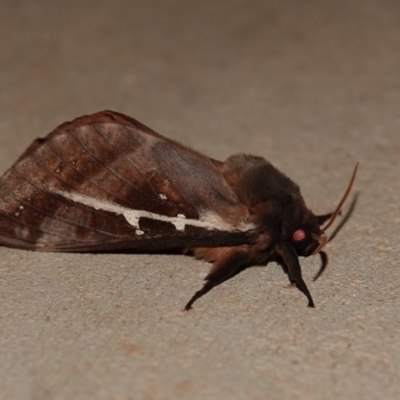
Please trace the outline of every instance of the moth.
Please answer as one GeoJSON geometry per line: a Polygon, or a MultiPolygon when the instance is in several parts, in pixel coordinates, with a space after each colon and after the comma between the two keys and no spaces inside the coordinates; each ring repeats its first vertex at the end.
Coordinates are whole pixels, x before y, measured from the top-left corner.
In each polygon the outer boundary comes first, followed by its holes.
{"type": "Polygon", "coordinates": [[[16,248],[42,251],[65,252],[98,252],[122,250],[136,252],[179,251],[213,263],[205,281],[204,286],[194,294],[184,309],[189,310],[194,302],[214,287],[231,278],[246,268],[274,261],[281,265],[292,283],[308,298],[308,307],[314,307],[313,299],[302,277],[299,256],[307,257],[320,252],[323,263],[328,259],[321,250],[327,241],[326,231],[338,214],[354,182],[357,165],[344,196],[333,213],[316,215],[308,209],[301,195],[299,186],[262,157],[244,154],[232,155],[224,163],[205,156],[157,133],[132,118],[116,112],[104,111],[62,124],[44,138],[36,139],[0,179],[0,244],[16,248]]]}

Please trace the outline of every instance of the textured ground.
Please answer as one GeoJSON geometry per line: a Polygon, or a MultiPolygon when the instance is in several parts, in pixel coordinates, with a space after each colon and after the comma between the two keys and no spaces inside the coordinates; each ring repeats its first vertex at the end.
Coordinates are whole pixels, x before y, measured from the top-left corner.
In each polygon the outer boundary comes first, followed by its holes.
{"type": "Polygon", "coordinates": [[[310,282],[319,265],[316,257],[302,261],[304,275],[318,308],[309,310],[300,292],[287,288],[287,278],[276,264],[250,269],[204,296],[188,314],[180,310],[200,284],[208,265],[183,256],[166,255],[82,254],[44,254],[0,248],[0,399],[289,399],[400,399],[400,273],[399,269],[400,201],[400,3],[396,1],[211,1],[157,0],[147,1],[2,1],[0,7],[0,172],[5,171],[36,136],[43,136],[61,122],[106,108],[130,114],[159,132],[221,160],[238,151],[263,155],[300,184],[308,205],[316,212],[330,211],[340,197],[357,159],[361,165],[355,188],[360,197],[351,220],[329,246],[330,267],[317,283],[310,282]]]}

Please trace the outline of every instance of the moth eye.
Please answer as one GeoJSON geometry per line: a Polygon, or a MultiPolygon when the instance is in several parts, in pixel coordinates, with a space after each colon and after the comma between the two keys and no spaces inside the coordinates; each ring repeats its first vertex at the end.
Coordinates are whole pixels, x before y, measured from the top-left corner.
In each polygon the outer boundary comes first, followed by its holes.
{"type": "Polygon", "coordinates": [[[305,239],[306,235],[305,231],[302,229],[298,229],[293,233],[292,238],[295,242],[299,242],[305,239]]]}

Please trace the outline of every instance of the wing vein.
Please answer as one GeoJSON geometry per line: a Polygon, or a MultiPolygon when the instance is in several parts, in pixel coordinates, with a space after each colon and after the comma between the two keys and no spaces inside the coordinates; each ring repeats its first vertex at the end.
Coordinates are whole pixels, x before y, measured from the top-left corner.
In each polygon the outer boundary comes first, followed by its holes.
{"type": "Polygon", "coordinates": [[[108,171],[113,175],[119,179],[128,186],[138,191],[143,194],[146,198],[150,199],[147,193],[138,187],[138,186],[127,180],[116,171],[108,166],[105,162],[100,159],[84,144],[78,139],[72,130],[71,135],[75,140],[81,147],[83,149],[89,154],[100,164],[108,171]]]}
{"type": "MultiPolygon", "coordinates": [[[[87,229],[96,232],[113,237],[123,237],[125,236],[116,235],[109,232],[93,228],[87,225],[76,222],[69,219],[65,219],[60,217],[55,216],[42,209],[37,208],[28,203],[24,202],[24,204],[33,209],[37,212],[42,214],[49,218],[65,223],[65,224],[87,229]]],[[[84,210],[89,206],[82,205],[66,198],[62,196],[55,194],[46,190],[46,191],[40,188],[35,184],[31,181],[27,179],[20,174],[14,169],[14,173],[22,180],[28,183],[35,188],[49,196],[58,200],[70,206],[72,204],[76,207],[84,210]]],[[[97,213],[100,215],[104,215],[106,212],[93,209],[93,212],[97,213]]],[[[41,164],[40,165],[35,158],[34,162],[39,166],[43,168],[41,164]]],[[[13,196],[17,201],[22,202],[22,200],[18,198],[13,196]]]]}

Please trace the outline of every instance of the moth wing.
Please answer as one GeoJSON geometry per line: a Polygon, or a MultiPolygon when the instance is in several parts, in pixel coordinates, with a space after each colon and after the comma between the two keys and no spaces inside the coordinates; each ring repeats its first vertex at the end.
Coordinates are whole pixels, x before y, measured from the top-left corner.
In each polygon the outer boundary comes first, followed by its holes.
{"type": "Polygon", "coordinates": [[[223,165],[156,133],[132,118],[110,111],[82,117],[58,127],[45,138],[35,140],[17,161],[0,179],[0,243],[8,246],[47,251],[98,251],[128,249],[141,251],[162,250],[191,246],[226,246],[242,244],[248,241],[246,232],[252,227],[244,222],[247,217],[247,210],[238,200],[220,171],[223,165]]]}

